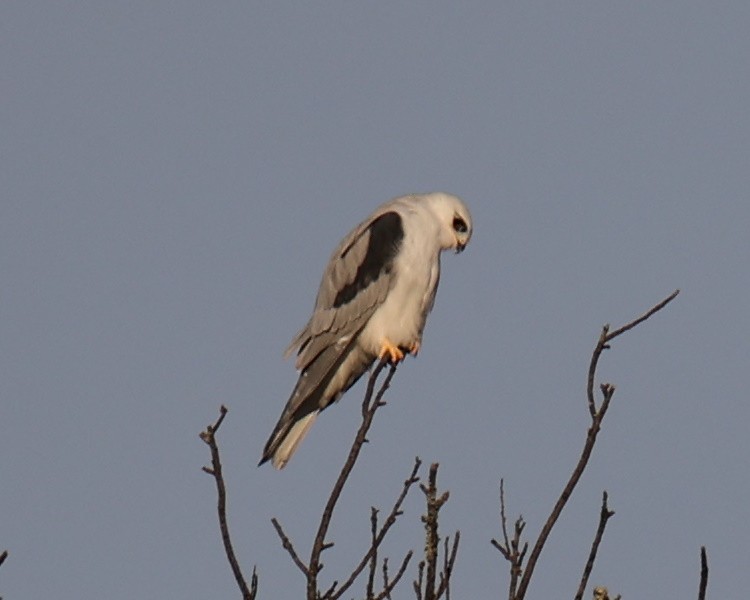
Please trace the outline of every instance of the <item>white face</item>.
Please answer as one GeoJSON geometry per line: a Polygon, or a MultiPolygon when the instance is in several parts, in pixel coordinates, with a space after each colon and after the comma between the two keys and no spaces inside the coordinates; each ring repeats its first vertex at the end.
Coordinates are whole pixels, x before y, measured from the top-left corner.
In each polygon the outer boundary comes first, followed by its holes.
{"type": "Polygon", "coordinates": [[[473,230],[471,216],[465,204],[458,198],[452,195],[439,193],[432,196],[433,205],[443,225],[443,248],[448,249],[453,249],[460,253],[469,242],[473,230]]]}

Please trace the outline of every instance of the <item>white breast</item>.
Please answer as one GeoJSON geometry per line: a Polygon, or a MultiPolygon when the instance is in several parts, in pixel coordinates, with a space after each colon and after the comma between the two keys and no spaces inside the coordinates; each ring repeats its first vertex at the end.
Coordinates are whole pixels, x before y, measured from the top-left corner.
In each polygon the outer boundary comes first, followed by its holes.
{"type": "Polygon", "coordinates": [[[408,348],[421,341],[422,334],[427,316],[432,307],[439,277],[440,266],[436,227],[420,219],[418,228],[413,226],[414,219],[419,217],[415,214],[404,215],[406,234],[395,262],[396,276],[395,284],[381,306],[376,310],[360,336],[360,343],[363,348],[374,354],[379,354],[384,339],[389,340],[394,345],[408,348]]]}

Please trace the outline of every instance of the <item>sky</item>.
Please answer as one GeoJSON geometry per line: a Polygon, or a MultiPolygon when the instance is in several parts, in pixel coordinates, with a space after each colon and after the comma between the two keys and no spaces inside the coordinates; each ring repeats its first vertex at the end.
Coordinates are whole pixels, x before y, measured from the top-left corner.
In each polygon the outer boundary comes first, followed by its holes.
{"type": "MultiPolygon", "coordinates": [[[[400,366],[333,521],[323,583],[344,576],[368,544],[370,506],[389,509],[416,457],[440,464],[438,484],[452,493],[440,516],[443,533],[462,532],[452,591],[455,598],[504,598],[509,569],[489,540],[499,536],[499,480],[504,477],[508,516],[524,515],[527,538],[533,542],[579,456],[589,420],[585,397],[586,371],[601,326],[625,324],[679,287],[681,294],[668,308],[613,343],[602,359],[597,380],[618,386],[593,457],[540,558],[528,597],[573,597],[596,529],[603,490],[613,510],[590,582],[628,598],[697,596],[700,545],[708,547],[711,597],[740,598],[749,587],[750,404],[747,393],[750,286],[750,4],[741,1],[379,3],[12,2],[0,4],[0,548],[10,552],[0,571],[0,595],[6,598],[238,598],[220,543],[214,483],[201,469],[210,457],[198,435],[225,404],[230,410],[218,436],[229,490],[229,516],[239,560],[247,573],[257,564],[261,598],[301,598],[305,582],[282,548],[269,520],[276,516],[303,556],[307,557],[324,503],[356,430],[364,387],[361,383],[321,417],[285,471],[255,465],[297,377],[283,350],[309,316],[323,267],[339,239],[384,200],[407,193],[439,190],[461,195],[473,213],[475,235],[464,254],[443,256],[441,284],[419,355],[400,366]]],[[[423,545],[421,492],[416,490],[384,549],[393,562],[423,545]]],[[[410,598],[415,565],[395,598],[410,598]]]]}

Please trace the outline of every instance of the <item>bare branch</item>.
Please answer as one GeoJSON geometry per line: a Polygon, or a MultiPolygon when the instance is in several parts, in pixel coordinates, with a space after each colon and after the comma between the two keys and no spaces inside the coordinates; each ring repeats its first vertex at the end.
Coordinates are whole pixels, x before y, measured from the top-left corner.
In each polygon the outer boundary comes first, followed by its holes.
{"type": "Polygon", "coordinates": [[[609,347],[608,343],[643,322],[662,309],[675,299],[680,292],[679,288],[669,296],[640,316],[616,330],[610,333],[608,324],[603,326],[601,334],[592,356],[589,368],[588,377],[587,394],[589,405],[589,409],[592,419],[595,417],[596,409],[594,397],[594,383],[595,373],[601,353],[609,347]]]}
{"type": "Polygon", "coordinates": [[[316,599],[320,598],[324,600],[328,600],[332,595],[338,584],[338,580],[337,582],[335,579],[329,588],[322,596],[316,596],[316,599]]]}
{"type": "Polygon", "coordinates": [[[611,341],[622,334],[632,329],[652,316],[661,310],[677,297],[681,290],[677,289],[670,295],[641,316],[611,333],[607,337],[607,342],[611,341]]]}
{"type": "Polygon", "coordinates": [[[5,550],[0,553],[0,565],[2,565],[7,558],[8,556],[8,552],[9,551],[5,550]]]}
{"type": "Polygon", "coordinates": [[[383,583],[384,589],[383,593],[385,598],[391,600],[390,591],[385,591],[389,589],[390,581],[389,577],[388,566],[388,558],[386,557],[383,561],[382,565],[383,583]]]}
{"type": "Polygon", "coordinates": [[[226,491],[219,451],[215,435],[229,410],[223,405],[220,408],[220,416],[214,424],[208,425],[206,429],[198,435],[209,446],[211,455],[211,467],[203,467],[203,470],[214,478],[217,488],[217,509],[221,534],[226,555],[238,586],[242,594],[243,600],[254,600],[256,596],[258,583],[256,570],[254,567],[250,587],[246,582],[236,557],[231,540],[226,513],[226,491]]]}
{"type": "MultiPolygon", "coordinates": [[[[404,482],[402,490],[381,528],[373,539],[370,547],[365,555],[354,569],[347,580],[331,598],[337,600],[354,582],[366,565],[368,560],[372,560],[388,532],[395,523],[398,517],[402,515],[401,507],[412,486],[420,480],[417,474],[421,464],[420,458],[416,456],[414,465],[409,476],[404,482]]],[[[376,560],[370,564],[372,565],[376,564],[376,560]]]]}
{"type": "Polygon", "coordinates": [[[494,540],[492,540],[493,544],[505,555],[508,551],[509,553],[510,545],[507,530],[507,521],[505,508],[504,485],[504,479],[501,477],[500,484],[500,503],[501,523],[504,543],[505,553],[502,546],[494,540]]]}
{"type": "Polygon", "coordinates": [[[445,593],[446,600],[450,600],[450,579],[452,575],[460,539],[460,531],[456,531],[452,546],[450,546],[450,536],[446,536],[444,543],[443,570],[440,576],[440,583],[436,594],[436,598],[440,598],[445,593]]]}
{"type": "Polygon", "coordinates": [[[378,511],[375,507],[371,507],[371,546],[369,567],[368,580],[366,590],[366,596],[367,600],[371,600],[373,596],[373,590],[375,575],[377,568],[378,561],[377,548],[377,515],[378,511]]]}
{"type": "Polygon", "coordinates": [[[282,542],[282,546],[290,555],[293,561],[303,574],[307,577],[309,572],[307,567],[301,559],[294,548],[292,543],[283,530],[281,525],[276,518],[272,518],[271,521],[282,542]]]}
{"type": "Polygon", "coordinates": [[[596,558],[597,552],[605,530],[607,522],[615,513],[609,510],[607,503],[608,495],[604,490],[599,522],[596,534],[592,546],[579,586],[578,590],[575,596],[575,600],[581,600],[585,591],[596,558]]]}
{"type": "Polygon", "coordinates": [[[601,422],[615,388],[610,386],[607,390],[603,404],[587,434],[587,438],[580,458],[570,478],[543,527],[537,540],[533,547],[524,573],[520,580],[516,596],[516,600],[523,600],[538,558],[551,531],[580,478],[587,464],[594,446],[601,422]]]}
{"type": "Polygon", "coordinates": [[[543,527],[533,547],[524,572],[519,583],[516,595],[514,600],[523,600],[539,557],[549,535],[585,469],[596,441],[601,425],[615,391],[615,386],[605,383],[600,386],[603,396],[602,403],[597,410],[593,390],[596,369],[602,352],[609,347],[608,342],[635,327],[669,304],[679,294],[678,289],[669,296],[642,315],[611,333],[608,324],[604,326],[598,342],[592,354],[588,375],[587,388],[587,399],[592,422],[588,430],[586,439],[582,453],[574,470],[543,527]]]}
{"type": "Polygon", "coordinates": [[[514,600],[518,581],[522,573],[522,567],[524,558],[528,547],[527,543],[523,543],[523,548],[519,551],[521,547],[521,538],[525,523],[521,515],[515,522],[513,539],[509,540],[507,529],[507,521],[505,508],[504,479],[500,480],[500,500],[501,522],[503,537],[503,542],[501,543],[494,539],[491,540],[492,545],[499,550],[504,557],[510,564],[510,578],[508,596],[509,600],[514,600]]]}
{"type": "Polygon", "coordinates": [[[399,570],[393,580],[389,582],[387,567],[387,557],[383,563],[383,567],[384,589],[374,600],[383,600],[384,598],[391,599],[391,592],[402,578],[413,554],[413,553],[410,549],[403,560],[399,570]]]}
{"type": "Polygon", "coordinates": [[[413,583],[413,588],[416,594],[417,600],[423,600],[422,589],[424,577],[425,562],[423,559],[418,565],[418,570],[417,579],[413,583]]]}
{"type": "Polygon", "coordinates": [[[425,600],[433,600],[435,595],[436,569],[439,539],[437,518],[440,507],[448,498],[438,498],[436,481],[438,464],[433,462],[429,471],[429,482],[427,486],[421,484],[420,487],[427,498],[427,513],[421,518],[425,525],[426,535],[425,548],[426,575],[425,586],[425,600]]]}
{"type": "Polygon", "coordinates": [[[439,465],[434,462],[429,469],[428,485],[420,484],[420,488],[425,495],[427,506],[426,514],[422,516],[422,521],[425,525],[426,538],[425,543],[425,558],[419,565],[418,578],[413,584],[418,599],[431,600],[438,600],[449,588],[450,579],[457,552],[460,533],[456,532],[453,549],[450,555],[444,563],[444,570],[438,575],[437,568],[437,562],[440,538],[438,528],[438,516],[441,508],[448,500],[450,495],[448,490],[438,497],[437,484],[437,473],[439,465]]]}
{"type": "MultiPolygon", "coordinates": [[[[307,581],[307,599],[314,600],[321,598],[336,600],[349,588],[373,556],[376,564],[376,551],[382,539],[400,514],[400,507],[408,489],[415,481],[408,482],[377,537],[378,541],[377,545],[373,545],[347,581],[337,591],[338,581],[335,581],[325,593],[321,595],[318,588],[318,575],[323,567],[320,559],[323,551],[334,545],[325,541],[333,513],[344,487],[359,456],[362,447],[367,440],[367,434],[372,424],[375,413],[379,407],[385,404],[382,399],[396,371],[396,365],[391,364],[389,370],[376,395],[375,388],[378,377],[388,363],[384,359],[377,364],[369,378],[367,388],[362,404],[362,420],[346,460],[327,500],[313,544],[309,561],[307,565],[302,562],[277,520],[272,520],[285,548],[299,569],[305,574],[307,581]]],[[[417,465],[411,479],[415,478],[417,465]]]]}
{"type": "Polygon", "coordinates": [[[698,600],[705,600],[708,580],[708,572],[709,572],[707,559],[707,555],[705,546],[701,546],[701,568],[699,590],[698,600]]]}

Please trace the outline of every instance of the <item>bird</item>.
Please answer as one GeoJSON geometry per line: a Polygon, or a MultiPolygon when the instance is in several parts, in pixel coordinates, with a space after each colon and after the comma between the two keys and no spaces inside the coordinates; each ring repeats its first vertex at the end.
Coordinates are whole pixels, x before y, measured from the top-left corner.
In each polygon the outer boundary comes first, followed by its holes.
{"type": "Polygon", "coordinates": [[[285,353],[286,358],[296,351],[296,367],[300,372],[298,380],[264,448],[259,466],[270,460],[275,469],[284,468],[315,421],[319,413],[336,401],[379,359],[396,365],[408,354],[416,356],[419,350],[427,317],[433,307],[440,276],[440,254],[446,250],[463,251],[472,236],[473,228],[469,209],[458,196],[442,192],[403,195],[384,203],[349,233],[337,246],[325,268],[310,319],[294,338],[285,353]]]}

